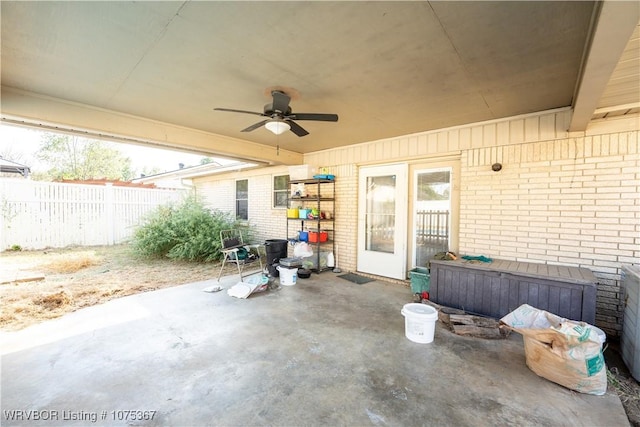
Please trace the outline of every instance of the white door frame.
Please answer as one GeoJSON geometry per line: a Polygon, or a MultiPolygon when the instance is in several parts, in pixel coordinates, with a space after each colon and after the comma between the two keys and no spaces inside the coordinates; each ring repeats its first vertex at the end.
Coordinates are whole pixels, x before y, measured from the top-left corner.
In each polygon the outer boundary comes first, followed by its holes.
{"type": "Polygon", "coordinates": [[[383,276],[402,280],[406,279],[407,271],[407,240],[408,226],[407,222],[408,214],[408,165],[404,163],[379,166],[373,166],[361,167],[359,171],[358,194],[358,233],[357,256],[357,270],[361,272],[383,276]],[[394,193],[395,199],[395,220],[392,252],[381,252],[373,250],[367,250],[366,245],[367,231],[366,227],[367,211],[367,178],[379,176],[391,176],[395,176],[395,189],[394,193]]]}
{"type": "Polygon", "coordinates": [[[411,257],[409,267],[426,267],[426,265],[415,265],[416,256],[417,256],[416,238],[417,228],[416,230],[417,218],[416,211],[417,185],[418,185],[417,178],[420,173],[445,172],[449,172],[450,179],[449,183],[450,187],[450,194],[448,202],[448,208],[449,212],[448,225],[449,232],[448,241],[448,247],[451,248],[452,244],[452,232],[451,234],[453,219],[452,221],[453,188],[453,166],[441,166],[423,165],[417,168],[412,168],[411,179],[412,188],[410,205],[411,213],[410,237],[411,257]]]}

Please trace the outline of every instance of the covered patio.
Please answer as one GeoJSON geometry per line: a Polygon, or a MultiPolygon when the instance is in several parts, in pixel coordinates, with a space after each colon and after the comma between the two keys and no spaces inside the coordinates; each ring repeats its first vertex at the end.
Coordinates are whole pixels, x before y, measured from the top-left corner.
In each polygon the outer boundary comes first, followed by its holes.
{"type": "MultiPolygon", "coordinates": [[[[224,292],[206,293],[201,291],[214,282],[201,282],[122,298],[17,332],[1,334],[3,425],[142,425],[507,425],[628,426],[628,421],[618,397],[610,391],[602,397],[577,393],[540,378],[526,367],[521,335],[513,334],[501,341],[456,336],[437,323],[434,342],[420,345],[406,339],[401,308],[411,297],[408,289],[379,280],[358,286],[328,271],[287,287],[252,295],[246,300],[232,298],[224,292]],[[27,420],[28,411],[37,411],[41,421],[27,420]]],[[[224,277],[220,283],[227,288],[237,282],[237,276],[224,277]]]]}
{"type": "MultiPolygon", "coordinates": [[[[599,279],[597,324],[614,339],[622,332],[620,268],[638,261],[638,119],[640,114],[638,48],[640,7],[634,2],[430,2],[2,2],[2,123],[70,133],[134,144],[160,146],[250,163],[256,168],[194,176],[194,189],[213,207],[237,214],[238,182],[247,194],[247,219],[256,224],[258,240],[287,237],[285,209],[273,203],[274,181],[288,175],[292,164],[325,168],[336,177],[335,241],[341,249],[336,258],[343,270],[397,278],[414,265],[409,248],[425,234],[425,259],[445,240],[435,226],[412,221],[413,183],[421,172],[451,170],[451,207],[446,221],[449,251],[590,268],[599,279]],[[397,240],[396,275],[374,273],[370,265],[361,266],[359,186],[372,169],[391,165],[405,178],[398,188],[397,240]],[[256,117],[213,110],[225,107],[259,115],[274,89],[288,93],[295,112],[339,114],[339,123],[303,123],[310,135],[275,134],[261,127],[246,133],[256,117]]],[[[239,301],[222,293],[201,292],[212,283],[199,283],[123,298],[15,333],[1,334],[3,422],[33,426],[32,411],[49,416],[41,425],[88,425],[94,415],[102,425],[629,425],[616,395],[590,396],[572,392],[535,375],[526,367],[521,336],[495,341],[456,336],[438,324],[433,344],[419,345],[406,339],[400,309],[412,296],[404,286],[377,281],[358,286],[327,272],[287,287],[239,301]]]]}

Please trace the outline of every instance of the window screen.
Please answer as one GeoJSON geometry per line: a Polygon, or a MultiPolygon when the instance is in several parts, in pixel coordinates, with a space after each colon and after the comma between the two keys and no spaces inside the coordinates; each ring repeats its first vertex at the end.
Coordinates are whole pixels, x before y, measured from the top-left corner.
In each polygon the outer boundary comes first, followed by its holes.
{"type": "Polygon", "coordinates": [[[248,220],[248,180],[236,180],[236,217],[243,220],[248,220]]]}
{"type": "Polygon", "coordinates": [[[279,176],[273,176],[273,208],[282,207],[287,207],[288,194],[289,188],[289,175],[283,175],[279,176]]]}

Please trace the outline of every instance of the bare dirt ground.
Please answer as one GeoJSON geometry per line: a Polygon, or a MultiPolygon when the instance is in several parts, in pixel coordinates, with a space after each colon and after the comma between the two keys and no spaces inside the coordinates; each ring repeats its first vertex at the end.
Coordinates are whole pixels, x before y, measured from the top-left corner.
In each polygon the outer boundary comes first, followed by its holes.
{"type": "MultiPolygon", "coordinates": [[[[165,259],[148,259],[135,256],[127,245],[103,247],[54,249],[41,251],[7,252],[0,253],[0,331],[15,331],[40,322],[58,317],[73,311],[127,295],[217,278],[219,263],[182,262],[165,259]]],[[[614,367],[608,370],[609,387],[619,395],[632,426],[640,427],[640,384],[627,374],[614,367]]],[[[235,266],[225,267],[225,274],[232,274],[235,266]]]]}
{"type": "Polygon", "coordinates": [[[84,307],[98,304],[127,295],[216,278],[220,263],[202,263],[173,261],[168,259],[148,259],[136,257],[127,246],[106,246],[104,247],[52,249],[39,251],[5,252],[0,254],[0,282],[7,282],[0,284],[0,330],[9,331],[22,329],[30,325],[61,316],[84,307]]]}

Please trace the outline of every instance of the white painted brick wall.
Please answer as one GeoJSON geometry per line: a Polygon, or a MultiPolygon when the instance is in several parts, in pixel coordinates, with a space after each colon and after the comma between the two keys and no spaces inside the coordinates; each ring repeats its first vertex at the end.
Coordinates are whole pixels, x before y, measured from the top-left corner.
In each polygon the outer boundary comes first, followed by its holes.
{"type": "Polygon", "coordinates": [[[235,209],[235,181],[226,179],[227,180],[215,181],[208,181],[196,186],[196,195],[202,199],[206,206],[228,212],[233,212],[235,209]]]}
{"type": "MultiPolygon", "coordinates": [[[[572,139],[567,130],[572,111],[564,109],[539,114],[410,135],[306,154],[303,161],[314,167],[327,167],[336,177],[335,233],[340,267],[345,270],[356,270],[357,230],[358,165],[381,164],[459,156],[461,165],[459,249],[461,253],[486,255],[500,258],[582,266],[592,269],[599,279],[596,324],[614,336],[620,330],[621,296],[618,280],[621,264],[640,263],[640,166],[637,115],[623,120],[600,121],[591,125],[584,136],[572,139]],[[500,162],[505,167],[498,173],[491,171],[491,163],[500,162]],[[618,129],[635,129],[622,132],[618,129]]],[[[286,212],[271,207],[271,181],[278,168],[267,168],[197,181],[198,191],[206,195],[211,205],[233,210],[235,178],[249,177],[250,205],[250,220],[260,231],[260,238],[277,238],[285,234],[286,212]]]]}
{"type": "Polygon", "coordinates": [[[334,224],[335,230],[334,234],[337,247],[337,258],[338,265],[342,270],[349,271],[356,271],[356,266],[357,218],[357,169],[354,164],[338,168],[329,168],[330,172],[336,175],[336,208],[334,224]]]}
{"type": "Polygon", "coordinates": [[[244,174],[237,173],[231,178],[227,177],[214,179],[210,178],[196,182],[197,194],[205,199],[205,204],[209,207],[232,213],[235,213],[235,183],[237,179],[248,179],[249,200],[248,205],[248,220],[256,232],[254,238],[256,242],[263,242],[267,239],[286,239],[286,210],[282,208],[273,208],[273,177],[277,175],[287,175],[288,170],[280,168],[264,168],[259,173],[253,172],[244,174]]]}
{"type": "Polygon", "coordinates": [[[500,258],[580,266],[592,269],[601,282],[598,293],[597,325],[615,336],[621,329],[621,292],[618,284],[621,264],[638,263],[640,259],[640,157],[637,153],[638,132],[630,132],[625,134],[588,137],[502,147],[503,169],[498,173],[491,171],[491,164],[496,161],[496,153],[486,148],[462,152],[462,173],[460,225],[460,251],[500,258]]]}

